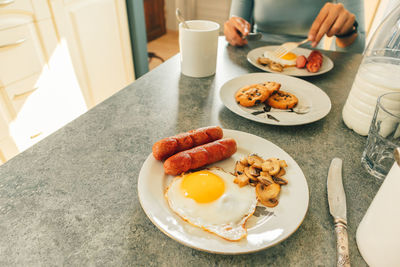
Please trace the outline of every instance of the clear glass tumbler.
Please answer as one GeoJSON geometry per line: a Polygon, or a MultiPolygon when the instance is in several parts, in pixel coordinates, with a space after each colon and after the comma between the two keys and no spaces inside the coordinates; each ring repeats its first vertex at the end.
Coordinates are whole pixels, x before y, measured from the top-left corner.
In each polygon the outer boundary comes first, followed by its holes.
{"type": "Polygon", "coordinates": [[[389,171],[395,160],[393,154],[394,149],[400,146],[400,92],[393,92],[384,94],[378,98],[374,114],[368,135],[367,143],[361,159],[363,165],[370,174],[380,179],[384,179],[389,171]]]}

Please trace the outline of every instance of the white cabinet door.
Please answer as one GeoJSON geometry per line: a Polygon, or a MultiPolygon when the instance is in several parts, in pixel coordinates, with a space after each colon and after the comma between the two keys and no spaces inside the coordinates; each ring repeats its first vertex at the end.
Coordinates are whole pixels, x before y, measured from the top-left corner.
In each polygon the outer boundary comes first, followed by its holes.
{"type": "Polygon", "coordinates": [[[29,23],[8,29],[0,30],[0,83],[3,85],[7,85],[11,83],[27,77],[33,74],[41,71],[44,65],[44,54],[42,43],[38,36],[37,30],[34,23],[29,23]]]}
{"type": "Polygon", "coordinates": [[[66,40],[70,51],[75,70],[89,107],[93,106],[107,98],[133,81],[134,77],[133,64],[130,45],[129,32],[125,4],[125,0],[52,0],[51,3],[57,28],[61,38],[66,40]]]}
{"type": "Polygon", "coordinates": [[[4,163],[10,158],[11,158],[17,154],[18,154],[18,150],[13,141],[10,137],[7,137],[7,138],[0,140],[0,166],[3,162],[4,163]]]}

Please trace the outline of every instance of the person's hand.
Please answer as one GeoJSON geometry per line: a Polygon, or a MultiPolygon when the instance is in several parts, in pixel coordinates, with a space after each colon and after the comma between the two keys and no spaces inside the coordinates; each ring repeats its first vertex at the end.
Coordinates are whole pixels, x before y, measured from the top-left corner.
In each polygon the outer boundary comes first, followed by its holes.
{"type": "Polygon", "coordinates": [[[224,27],[224,32],[226,39],[231,45],[236,46],[243,46],[247,44],[247,40],[243,38],[248,35],[250,31],[250,26],[249,22],[248,22],[242,18],[233,16],[229,20],[225,22],[224,27]]]}
{"type": "Polygon", "coordinates": [[[325,33],[329,37],[336,35],[341,35],[345,34],[349,32],[353,29],[353,25],[355,21],[355,15],[348,11],[344,7],[341,3],[336,4],[332,3],[326,3],[320,11],[318,15],[314,21],[311,27],[308,35],[308,39],[312,42],[311,46],[315,47],[319,42],[325,33]]]}

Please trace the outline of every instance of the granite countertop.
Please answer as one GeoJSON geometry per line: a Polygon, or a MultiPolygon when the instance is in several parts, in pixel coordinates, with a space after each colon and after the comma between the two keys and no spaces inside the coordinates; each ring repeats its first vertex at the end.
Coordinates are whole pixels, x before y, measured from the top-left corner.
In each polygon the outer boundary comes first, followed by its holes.
{"type": "Polygon", "coordinates": [[[341,112],[361,60],[361,54],[347,54],[336,52],[324,52],[335,64],[334,69],[323,75],[304,79],[320,87],[332,100],[332,109],[326,117],[316,122],[301,126],[281,127],[262,124],[242,118],[224,107],[218,96],[219,87],[228,80],[246,73],[260,71],[245,60],[248,50],[267,44],[262,42],[254,42],[243,48],[230,47],[222,38],[219,45],[217,72],[215,76],[199,79],[186,77],[180,74],[179,54],[172,58],[66,126],[0,167],[0,266],[19,265],[31,266],[66,265],[78,266],[87,265],[161,265],[168,266],[203,265],[239,266],[248,265],[289,266],[334,266],[336,261],[336,240],[333,223],[328,208],[326,186],[327,171],[332,158],[339,157],[343,159],[343,181],[347,199],[349,246],[352,266],[366,266],[357,248],[355,237],[356,229],[379,187],[380,183],[366,172],[361,165],[360,160],[366,139],[346,128],[341,118],[341,112]],[[151,223],[140,206],[137,191],[137,181],[141,166],[151,151],[152,144],[160,138],[207,125],[219,125],[224,128],[248,132],[269,140],[282,148],[294,158],[302,169],[308,182],[310,197],[309,207],[306,217],[297,231],[285,241],[273,247],[253,254],[233,256],[216,255],[186,247],[166,236],[151,223]]]}

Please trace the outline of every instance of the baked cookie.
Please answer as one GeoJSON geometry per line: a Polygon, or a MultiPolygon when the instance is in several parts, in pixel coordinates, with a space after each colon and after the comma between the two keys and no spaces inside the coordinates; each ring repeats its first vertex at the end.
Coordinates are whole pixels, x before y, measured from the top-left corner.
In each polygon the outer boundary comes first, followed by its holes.
{"type": "Polygon", "coordinates": [[[296,96],[290,93],[283,91],[277,91],[271,95],[267,100],[267,104],[270,106],[274,108],[281,109],[289,109],[294,107],[298,102],[298,100],[296,96]]]}
{"type": "Polygon", "coordinates": [[[252,84],[239,89],[236,93],[235,96],[236,102],[241,105],[247,107],[251,107],[255,105],[257,105],[263,102],[269,97],[271,93],[269,91],[267,87],[262,84],[252,84]]]}
{"type": "Polygon", "coordinates": [[[270,94],[271,95],[276,92],[280,90],[281,84],[276,82],[265,82],[261,84],[264,86],[265,86],[270,94]]]}

